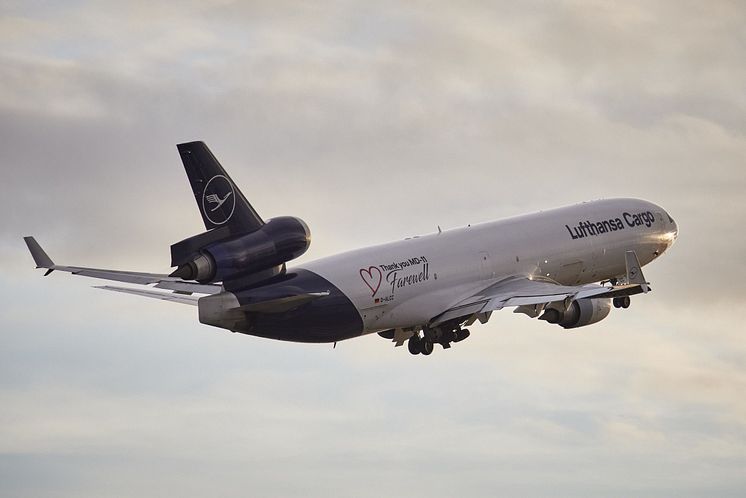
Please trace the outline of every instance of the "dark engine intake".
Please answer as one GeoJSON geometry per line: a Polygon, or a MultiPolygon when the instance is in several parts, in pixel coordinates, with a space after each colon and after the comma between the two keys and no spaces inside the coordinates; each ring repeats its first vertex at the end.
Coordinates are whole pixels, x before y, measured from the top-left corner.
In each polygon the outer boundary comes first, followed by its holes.
{"type": "Polygon", "coordinates": [[[195,280],[201,283],[219,282],[236,279],[278,266],[302,255],[310,245],[310,231],[304,221],[294,217],[277,217],[269,220],[257,230],[250,233],[235,235],[228,233],[223,237],[219,229],[207,232],[185,240],[172,246],[172,264],[179,267],[170,275],[187,280],[195,280]]]}
{"type": "Polygon", "coordinates": [[[567,329],[580,327],[592,324],[602,320],[609,315],[611,308],[611,299],[582,299],[573,301],[565,312],[553,307],[548,307],[540,318],[554,324],[557,324],[567,329]]]}

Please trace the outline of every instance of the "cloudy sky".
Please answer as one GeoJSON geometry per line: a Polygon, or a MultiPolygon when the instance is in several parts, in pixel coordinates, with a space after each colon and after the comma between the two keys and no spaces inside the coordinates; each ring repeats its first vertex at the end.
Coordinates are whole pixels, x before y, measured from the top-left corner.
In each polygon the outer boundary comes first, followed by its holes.
{"type": "Polygon", "coordinates": [[[742,1],[386,2],[185,2],[177,8],[156,2],[8,1],[0,5],[0,208],[6,215],[0,225],[0,496],[496,496],[743,496],[746,491],[746,345],[744,334],[746,179],[746,7],[742,1]],[[297,215],[310,224],[315,240],[300,262],[365,245],[600,197],[637,196],[663,205],[679,223],[680,237],[670,252],[645,270],[655,290],[597,325],[571,332],[504,311],[452,349],[417,358],[374,335],[341,343],[336,347],[274,342],[202,326],[193,308],[93,290],[94,281],[58,273],[43,279],[27,253],[21,237],[33,233],[59,263],[168,273],[169,245],[203,229],[174,144],[197,139],[206,141],[263,217],[297,215]]]}

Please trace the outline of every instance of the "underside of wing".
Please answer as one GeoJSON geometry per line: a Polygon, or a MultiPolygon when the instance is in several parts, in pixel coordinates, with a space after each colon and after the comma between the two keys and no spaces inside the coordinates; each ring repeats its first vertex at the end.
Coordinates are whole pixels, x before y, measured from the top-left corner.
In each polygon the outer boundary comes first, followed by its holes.
{"type": "Polygon", "coordinates": [[[478,293],[458,303],[434,318],[429,325],[434,326],[453,320],[474,316],[478,316],[507,307],[522,307],[535,305],[536,315],[547,304],[560,302],[565,307],[575,300],[609,298],[634,295],[648,290],[646,283],[634,283],[619,285],[609,285],[591,284],[579,286],[564,286],[552,281],[532,278],[525,276],[514,276],[496,283],[484,289],[478,293]]]}
{"type": "Polygon", "coordinates": [[[163,292],[146,289],[141,289],[124,287],[110,286],[96,286],[96,288],[117,292],[130,294],[145,297],[153,298],[161,300],[168,301],[197,306],[200,297],[198,296],[182,294],[177,292],[163,292]]]}

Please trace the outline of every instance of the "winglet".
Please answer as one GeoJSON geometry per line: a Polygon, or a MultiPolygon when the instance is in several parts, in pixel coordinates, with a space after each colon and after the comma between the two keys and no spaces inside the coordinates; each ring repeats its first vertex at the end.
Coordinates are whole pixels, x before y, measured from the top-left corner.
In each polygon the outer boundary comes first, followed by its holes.
{"type": "Polygon", "coordinates": [[[45,276],[49,274],[54,270],[55,266],[51,259],[35,239],[34,237],[28,236],[23,238],[24,239],[33,258],[37,268],[44,268],[48,269],[45,276]]]}
{"type": "Polygon", "coordinates": [[[645,278],[642,272],[641,266],[635,252],[633,251],[625,251],[626,273],[627,283],[632,284],[639,284],[645,294],[649,291],[648,283],[645,278]]]}

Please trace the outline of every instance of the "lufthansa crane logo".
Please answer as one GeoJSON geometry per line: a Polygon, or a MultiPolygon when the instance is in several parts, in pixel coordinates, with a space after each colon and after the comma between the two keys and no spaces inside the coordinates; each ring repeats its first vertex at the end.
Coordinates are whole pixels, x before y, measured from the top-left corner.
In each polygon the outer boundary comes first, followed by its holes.
{"type": "Polygon", "coordinates": [[[202,197],[202,211],[204,215],[209,221],[215,225],[221,225],[229,221],[233,214],[235,207],[235,193],[231,181],[223,175],[214,175],[207,183],[204,189],[202,197]]]}

